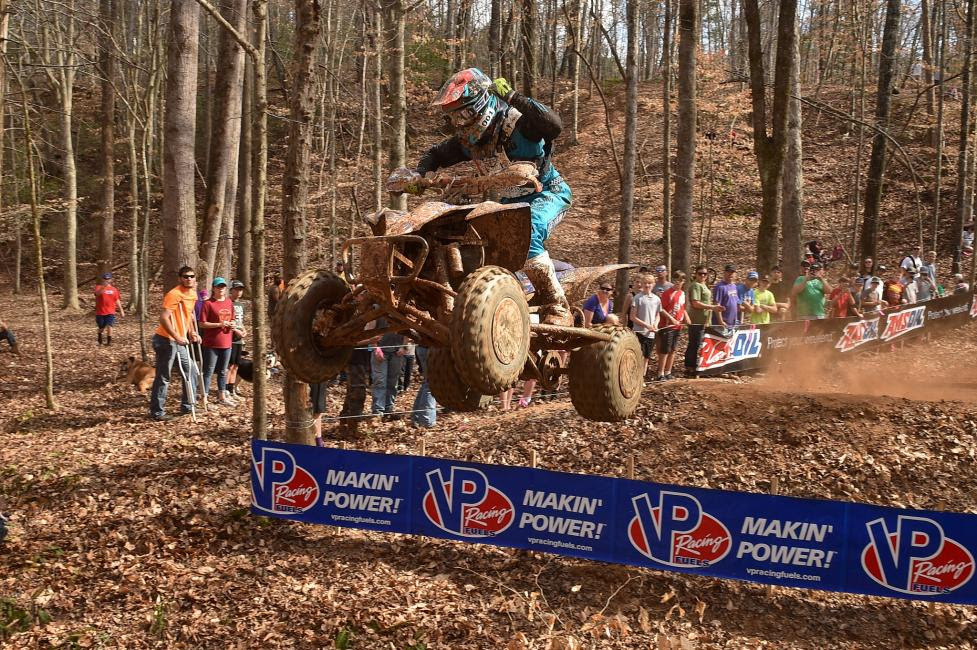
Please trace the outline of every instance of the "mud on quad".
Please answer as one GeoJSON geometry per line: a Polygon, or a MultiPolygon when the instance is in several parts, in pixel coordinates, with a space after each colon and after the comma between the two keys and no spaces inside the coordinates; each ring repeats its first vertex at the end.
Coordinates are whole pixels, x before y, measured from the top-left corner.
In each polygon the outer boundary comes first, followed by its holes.
{"type": "MultiPolygon", "coordinates": [[[[472,411],[486,406],[493,396],[513,386],[517,380],[535,378],[543,390],[555,390],[567,374],[572,404],[583,417],[598,421],[619,421],[633,415],[641,394],[643,358],[636,335],[621,327],[584,328],[542,324],[532,315],[540,309],[514,273],[525,264],[530,242],[530,206],[525,203],[502,204],[490,201],[459,205],[430,200],[407,212],[386,209],[366,217],[374,236],[348,239],[341,249],[347,271],[356,257],[358,269],[344,278],[325,270],[310,270],[291,280],[275,310],[271,333],[283,366],[300,380],[315,384],[332,378],[346,367],[353,349],[386,332],[401,332],[429,349],[427,380],[437,403],[455,411],[472,411]],[[367,329],[369,322],[384,318],[386,327],[367,329]]],[[[539,186],[534,165],[516,163],[493,175],[455,176],[442,173],[422,178],[420,187],[441,189],[446,200],[460,196],[478,196],[495,189],[539,186]]],[[[610,265],[570,270],[560,278],[570,305],[579,304],[594,279],[630,265],[610,265]]],[[[387,189],[403,191],[395,171],[387,189]]]]}

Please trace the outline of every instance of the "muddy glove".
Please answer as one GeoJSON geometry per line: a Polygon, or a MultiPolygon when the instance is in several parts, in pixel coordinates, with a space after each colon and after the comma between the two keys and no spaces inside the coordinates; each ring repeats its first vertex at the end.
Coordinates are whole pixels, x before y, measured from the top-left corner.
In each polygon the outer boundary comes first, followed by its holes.
{"type": "Polygon", "coordinates": [[[503,99],[508,101],[514,91],[508,81],[504,78],[500,77],[495,79],[493,83],[494,91],[503,99]]]}
{"type": "Polygon", "coordinates": [[[386,184],[386,188],[388,192],[397,193],[406,193],[418,196],[423,193],[424,187],[421,182],[424,176],[415,171],[405,168],[400,168],[393,171],[388,178],[386,184]]]}

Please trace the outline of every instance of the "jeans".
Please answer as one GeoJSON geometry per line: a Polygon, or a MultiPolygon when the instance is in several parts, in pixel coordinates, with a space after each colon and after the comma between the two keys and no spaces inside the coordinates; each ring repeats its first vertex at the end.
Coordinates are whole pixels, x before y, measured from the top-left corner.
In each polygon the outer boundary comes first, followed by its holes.
{"type": "Polygon", "coordinates": [[[699,347],[703,338],[705,326],[701,324],[691,324],[688,329],[688,345],[685,354],[684,362],[685,368],[694,371],[697,367],[699,347]]]}
{"type": "Polygon", "coordinates": [[[415,362],[415,355],[406,355],[403,357],[404,361],[403,366],[403,371],[400,378],[400,384],[399,391],[405,391],[409,388],[415,362]]]}
{"type": "Polygon", "coordinates": [[[419,368],[423,376],[423,380],[420,386],[412,408],[411,420],[414,425],[426,428],[434,426],[436,422],[436,402],[430,391],[426,374],[427,366],[428,351],[426,347],[416,346],[415,353],[419,368]]]}
{"type": "Polygon", "coordinates": [[[191,369],[190,355],[188,346],[177,345],[175,341],[154,333],[152,344],[156,359],[156,376],[152,387],[150,399],[150,416],[159,417],[165,414],[165,403],[168,391],[174,361],[178,361],[182,380],[181,404],[183,412],[190,412],[195,401],[195,376],[191,369]]]}
{"type": "Polygon", "coordinates": [[[217,377],[217,385],[220,393],[226,390],[227,371],[231,350],[230,348],[220,349],[205,347],[202,346],[203,366],[202,370],[203,374],[203,384],[202,391],[204,395],[209,394],[210,384],[210,380],[216,369],[217,377]]]}
{"type": "Polygon", "coordinates": [[[394,409],[394,404],[397,394],[397,385],[403,369],[403,357],[397,355],[394,347],[384,351],[384,358],[380,361],[371,350],[372,395],[373,399],[371,410],[373,414],[391,414],[394,409]]]}
{"type": "Polygon", "coordinates": [[[11,330],[4,328],[0,329],[0,340],[6,340],[12,349],[15,347],[17,343],[16,338],[11,330]]]}
{"type": "MultiPolygon", "coordinates": [[[[346,368],[347,382],[346,394],[340,416],[345,417],[357,418],[363,414],[367,390],[367,376],[370,371],[368,366],[357,363],[350,363],[346,368]]],[[[356,422],[352,418],[349,422],[356,422]]]]}

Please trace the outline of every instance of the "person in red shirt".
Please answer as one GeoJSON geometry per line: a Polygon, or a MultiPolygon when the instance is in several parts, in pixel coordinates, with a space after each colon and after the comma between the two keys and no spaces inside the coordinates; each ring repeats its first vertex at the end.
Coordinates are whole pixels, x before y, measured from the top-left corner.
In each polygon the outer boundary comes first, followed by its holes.
{"type": "Polygon", "coordinates": [[[112,284],[113,276],[110,271],[101,276],[101,282],[95,286],[94,291],[96,311],[96,322],[98,329],[98,345],[103,344],[103,330],[106,336],[106,345],[112,345],[112,327],[115,321],[115,313],[117,308],[121,317],[125,316],[124,310],[121,303],[121,295],[119,289],[112,284]]]}
{"type": "Polygon", "coordinates": [[[672,274],[672,285],[661,294],[661,309],[657,337],[658,367],[657,372],[659,380],[669,380],[674,378],[671,372],[673,366],[677,342],[682,329],[683,322],[690,325],[691,321],[686,311],[686,296],[684,290],[686,275],[683,271],[676,270],[672,274]]]}
{"type": "Polygon", "coordinates": [[[846,277],[841,277],[838,284],[832,291],[829,297],[829,317],[840,318],[846,318],[850,316],[862,317],[858,310],[855,298],[852,292],[854,287],[858,286],[857,279],[851,280],[846,277]]]}
{"type": "Polygon", "coordinates": [[[224,278],[216,277],[213,281],[211,298],[203,303],[198,323],[201,331],[203,359],[203,395],[208,394],[211,378],[216,370],[218,390],[218,404],[230,406],[238,405],[228,393],[226,383],[228,365],[231,353],[233,331],[235,327],[233,302],[227,297],[227,284],[224,278]]]}

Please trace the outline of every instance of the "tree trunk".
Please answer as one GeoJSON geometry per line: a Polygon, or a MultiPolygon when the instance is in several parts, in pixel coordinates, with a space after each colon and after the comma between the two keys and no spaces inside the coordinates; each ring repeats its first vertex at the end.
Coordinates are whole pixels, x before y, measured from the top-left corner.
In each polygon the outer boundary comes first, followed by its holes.
{"type": "Polygon", "coordinates": [[[164,289],[168,291],[176,282],[178,268],[184,265],[195,265],[197,261],[197,243],[194,183],[195,177],[194,138],[196,122],[199,10],[196,0],[172,0],[170,18],[164,124],[162,192],[162,216],[164,279],[164,289]]]}
{"type": "Polygon", "coordinates": [[[678,27],[679,42],[678,63],[678,96],[677,151],[675,170],[675,186],[673,198],[673,219],[671,231],[672,245],[672,268],[689,271],[691,262],[691,229],[695,182],[696,116],[696,80],[695,75],[697,38],[699,27],[699,14],[696,0],[679,0],[678,27]]]}
{"type": "MultiPolygon", "coordinates": [[[[390,110],[389,122],[391,126],[388,155],[388,164],[391,169],[406,167],[406,91],[404,71],[405,61],[405,12],[403,0],[383,0],[385,41],[388,45],[389,83],[388,87],[390,110]]],[[[391,194],[390,207],[399,210],[405,210],[407,206],[407,196],[391,194]]]]}
{"type": "MultiPolygon", "coordinates": [[[[238,241],[236,274],[238,278],[250,278],[252,261],[252,211],[253,201],[252,182],[252,164],[253,160],[252,147],[254,86],[253,63],[247,59],[245,69],[242,102],[242,112],[238,168],[238,183],[240,190],[238,194],[237,217],[238,221],[237,225],[238,241]]],[[[252,288],[252,292],[261,290],[261,285],[252,288]]]]}
{"type": "Polygon", "coordinates": [[[101,195],[99,201],[100,223],[98,251],[98,271],[105,272],[112,268],[113,256],[114,218],[114,191],[115,187],[114,168],[115,88],[114,86],[115,70],[114,41],[113,36],[119,1],[107,0],[100,0],[99,10],[102,29],[106,32],[100,39],[100,49],[99,72],[101,76],[101,136],[100,145],[101,195]]]}
{"type": "MultiPolygon", "coordinates": [[[[220,29],[218,39],[219,46],[218,57],[220,64],[217,68],[214,87],[209,94],[213,107],[209,112],[211,119],[209,142],[209,166],[205,201],[202,240],[199,248],[200,266],[197,270],[198,277],[202,278],[200,286],[209,287],[214,275],[215,263],[222,229],[228,185],[239,137],[242,93],[242,73],[244,62],[244,51],[226,29],[220,29]]],[[[221,14],[238,32],[243,33],[246,27],[247,0],[222,0],[220,8],[221,14]]]]}
{"type": "MultiPolygon", "coordinates": [[[[801,101],[791,98],[789,102],[787,125],[787,148],[784,168],[782,213],[781,217],[783,230],[782,253],[782,269],[787,279],[799,276],[802,253],[803,229],[803,179],[802,156],[802,120],[801,101]]],[[[800,59],[798,38],[795,31],[794,53],[791,59],[789,89],[792,97],[800,97],[799,63],[800,59]]]]}
{"type": "Polygon", "coordinates": [[[522,0],[521,42],[523,55],[522,78],[522,94],[529,97],[534,95],[537,70],[535,39],[536,31],[536,13],[534,0],[522,0]]]}
{"type": "MultiPolygon", "coordinates": [[[[886,139],[881,133],[877,133],[873,140],[868,169],[865,193],[865,205],[861,236],[861,257],[875,257],[877,253],[878,225],[885,169],[886,139]]],[[[901,0],[887,0],[882,45],[880,52],[875,124],[883,130],[888,128],[890,113],[891,94],[901,7],[901,0]]]]}
{"type": "Polygon", "coordinates": [[[930,0],[921,0],[920,11],[920,16],[922,35],[922,65],[923,81],[925,88],[926,112],[928,119],[928,126],[927,131],[929,140],[934,148],[936,147],[936,132],[932,125],[935,114],[935,91],[933,87],[933,30],[930,20],[930,0]]]}
{"type": "Polygon", "coordinates": [[[748,27],[750,79],[753,112],[754,144],[762,190],[762,209],[757,238],[757,266],[760,271],[768,271],[777,264],[779,225],[782,191],[783,164],[786,152],[789,79],[794,51],[797,0],[781,0],[779,8],[771,133],[767,133],[766,78],[761,47],[760,15],[757,0],[745,0],[744,13],[748,27]]]}
{"type": "MultiPolygon", "coordinates": [[[[257,52],[254,68],[254,101],[253,166],[254,182],[253,186],[252,241],[253,262],[251,279],[252,287],[252,314],[254,349],[254,358],[259,364],[263,362],[268,348],[266,294],[264,290],[265,264],[264,212],[266,195],[268,152],[267,121],[268,104],[267,97],[266,56],[267,0],[254,0],[252,5],[255,19],[255,45],[257,52]]],[[[253,388],[254,392],[252,416],[253,438],[267,439],[267,374],[258,371],[254,376],[253,388]]]]}
{"type": "Polygon", "coordinates": [[[969,150],[971,97],[974,71],[972,70],[973,58],[971,50],[974,36],[974,18],[975,0],[967,0],[966,27],[963,46],[964,56],[961,85],[962,89],[962,101],[960,113],[960,129],[957,168],[957,184],[956,191],[957,207],[951,239],[954,243],[953,250],[953,273],[962,273],[962,241],[961,234],[965,223],[969,221],[971,210],[971,202],[968,187],[967,165],[969,150]]]}
{"type": "MultiPolygon", "coordinates": [[[[315,111],[314,96],[315,85],[314,70],[317,46],[321,32],[320,7],[318,0],[295,0],[296,32],[291,74],[292,86],[288,143],[283,180],[282,209],[285,231],[283,240],[284,276],[286,283],[301,273],[307,265],[306,223],[313,116],[315,111]]],[[[286,417],[285,437],[288,442],[303,444],[313,444],[311,421],[313,417],[309,402],[309,387],[295,378],[291,373],[286,372],[284,390],[286,417]]]]}
{"type": "MultiPolygon", "coordinates": [[[[672,245],[671,190],[671,106],[670,102],[671,90],[671,72],[672,64],[671,55],[672,21],[671,0],[664,0],[664,19],[662,43],[662,114],[662,196],[663,252],[666,266],[670,269],[678,268],[673,265],[672,245]]],[[[687,272],[692,270],[688,267],[687,272]]]]}
{"type": "MultiPolygon", "coordinates": [[[[7,67],[6,63],[7,41],[10,14],[8,5],[10,0],[0,0],[0,213],[2,213],[5,199],[3,181],[5,160],[3,154],[5,147],[6,121],[6,81],[7,67]]],[[[14,216],[15,244],[15,268],[13,280],[14,284],[13,291],[16,295],[20,292],[21,235],[20,216],[14,216]]],[[[13,161],[13,148],[11,148],[11,168],[15,181],[17,171],[13,161]]],[[[17,200],[16,193],[14,200],[7,202],[12,203],[17,200]]]]}
{"type": "Polygon", "coordinates": [[[374,17],[374,33],[373,44],[375,51],[373,87],[374,118],[372,126],[373,130],[374,199],[375,209],[379,211],[383,206],[384,185],[382,152],[383,146],[382,138],[383,118],[382,89],[383,83],[382,77],[383,71],[382,64],[382,15],[381,11],[376,11],[374,17]]]}
{"type": "Polygon", "coordinates": [[[489,66],[490,76],[495,77],[499,76],[501,63],[501,54],[500,49],[501,41],[502,21],[501,0],[491,0],[490,9],[490,17],[488,38],[489,52],[489,66]]]}
{"type": "MultiPolygon", "coordinates": [[[[626,107],[626,114],[621,194],[618,261],[623,264],[629,264],[631,257],[632,224],[634,204],[636,141],[638,68],[637,64],[638,22],[638,0],[627,0],[626,11],[627,34],[626,71],[627,76],[626,107]]],[[[628,283],[628,270],[620,270],[617,277],[617,295],[622,296],[626,294],[628,283]]]]}

